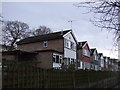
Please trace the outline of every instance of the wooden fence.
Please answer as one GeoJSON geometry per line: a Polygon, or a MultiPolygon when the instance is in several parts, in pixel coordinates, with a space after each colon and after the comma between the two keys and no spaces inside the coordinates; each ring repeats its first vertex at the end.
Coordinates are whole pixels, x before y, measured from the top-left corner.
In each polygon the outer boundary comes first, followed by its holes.
{"type": "Polygon", "coordinates": [[[92,71],[74,70],[56,70],[50,69],[46,70],[36,67],[36,63],[30,62],[25,62],[20,63],[12,61],[3,61],[2,76],[2,87],[5,88],[73,88],[78,87],[84,85],[88,85],[94,82],[98,82],[98,81],[106,79],[106,78],[115,77],[118,79],[116,80],[120,80],[119,76],[120,74],[117,72],[112,72],[92,71]]]}

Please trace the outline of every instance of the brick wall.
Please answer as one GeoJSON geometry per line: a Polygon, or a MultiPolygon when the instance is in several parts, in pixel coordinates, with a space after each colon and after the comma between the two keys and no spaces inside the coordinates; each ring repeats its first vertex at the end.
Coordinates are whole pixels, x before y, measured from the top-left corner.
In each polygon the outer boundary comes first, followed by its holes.
{"type": "Polygon", "coordinates": [[[63,51],[64,45],[63,47],[64,43],[63,39],[57,39],[55,40],[49,40],[48,43],[48,47],[47,48],[43,47],[43,41],[41,42],[32,43],[26,44],[18,45],[18,48],[16,49],[25,50],[31,51],[38,50],[43,50],[52,49],[60,51],[63,51]]]}

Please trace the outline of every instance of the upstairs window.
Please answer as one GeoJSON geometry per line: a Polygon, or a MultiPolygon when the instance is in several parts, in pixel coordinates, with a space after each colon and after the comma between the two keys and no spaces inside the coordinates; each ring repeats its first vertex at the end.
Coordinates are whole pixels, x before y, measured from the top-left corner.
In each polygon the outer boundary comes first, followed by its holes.
{"type": "Polygon", "coordinates": [[[98,60],[97,54],[95,54],[94,59],[97,60],[98,60]]]}
{"type": "Polygon", "coordinates": [[[48,42],[46,41],[43,42],[43,47],[48,47],[48,42]]]}
{"type": "Polygon", "coordinates": [[[71,49],[74,50],[74,46],[75,46],[73,42],[71,42],[71,49]]]}
{"type": "Polygon", "coordinates": [[[96,51],[94,53],[94,60],[98,60],[98,55],[96,51]]]}
{"type": "Polygon", "coordinates": [[[76,50],[76,46],[75,43],[70,41],[66,39],[64,39],[64,47],[68,48],[72,50],[76,50]]]}
{"type": "Polygon", "coordinates": [[[83,49],[83,55],[90,57],[90,52],[87,50],[83,49]]]}
{"type": "Polygon", "coordinates": [[[67,41],[68,40],[64,39],[64,47],[67,47],[67,41]]]}
{"type": "Polygon", "coordinates": [[[66,39],[64,39],[64,46],[68,48],[69,48],[70,44],[68,40],[66,39]]]}

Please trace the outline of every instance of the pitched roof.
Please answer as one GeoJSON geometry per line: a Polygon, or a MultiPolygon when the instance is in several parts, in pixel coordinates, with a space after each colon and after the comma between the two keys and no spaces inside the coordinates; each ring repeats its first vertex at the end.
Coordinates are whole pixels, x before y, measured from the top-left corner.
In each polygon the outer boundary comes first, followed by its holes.
{"type": "Polygon", "coordinates": [[[92,50],[91,48],[91,54],[93,54],[96,49],[97,48],[93,48],[92,50]]]}
{"type": "Polygon", "coordinates": [[[99,56],[102,56],[104,54],[102,53],[98,53],[99,56]]]}
{"type": "Polygon", "coordinates": [[[82,41],[84,42],[78,42],[78,48],[82,48],[87,41],[82,41]]]}
{"type": "Polygon", "coordinates": [[[19,44],[17,45],[30,43],[43,41],[47,40],[51,40],[63,38],[63,34],[64,35],[70,31],[72,30],[64,30],[66,31],[61,31],[47,34],[37,36],[29,37],[19,41],[19,42],[16,43],[19,44]]]}
{"type": "Polygon", "coordinates": [[[102,57],[105,59],[106,59],[106,56],[102,57]]]}

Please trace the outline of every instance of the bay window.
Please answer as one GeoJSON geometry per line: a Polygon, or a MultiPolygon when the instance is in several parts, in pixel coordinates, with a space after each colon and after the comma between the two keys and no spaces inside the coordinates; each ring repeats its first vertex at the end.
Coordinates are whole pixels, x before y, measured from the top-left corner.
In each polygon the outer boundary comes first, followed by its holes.
{"type": "Polygon", "coordinates": [[[61,64],[62,62],[62,55],[54,54],[53,55],[53,61],[54,63],[58,63],[61,64]]]}
{"type": "Polygon", "coordinates": [[[84,49],[83,50],[83,55],[90,57],[90,52],[88,50],[84,49]]]}
{"type": "Polygon", "coordinates": [[[76,46],[75,43],[70,41],[66,39],[64,39],[64,47],[68,48],[72,50],[76,50],[76,46]]]}

